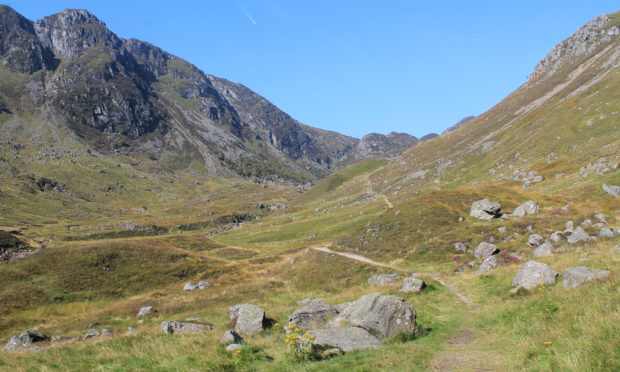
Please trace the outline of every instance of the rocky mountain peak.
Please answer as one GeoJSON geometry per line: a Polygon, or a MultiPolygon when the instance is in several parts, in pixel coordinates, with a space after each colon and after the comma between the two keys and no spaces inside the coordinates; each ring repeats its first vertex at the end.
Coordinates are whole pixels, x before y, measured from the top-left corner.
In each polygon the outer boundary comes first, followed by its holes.
{"type": "Polygon", "coordinates": [[[117,49],[122,46],[122,40],[107,28],[104,22],[100,20],[87,10],[79,9],[65,9],[59,13],[49,16],[37,21],[34,25],[36,33],[43,44],[53,50],[55,54],[71,60],[75,59],[85,53],[89,47],[98,46],[108,47],[117,49]]]}
{"type": "Polygon", "coordinates": [[[5,5],[0,5],[0,60],[3,66],[14,72],[31,74],[42,69],[53,69],[55,65],[53,53],[41,43],[38,39],[32,22],[13,10],[13,9],[5,5]]]}
{"type": "Polygon", "coordinates": [[[555,46],[547,55],[544,59],[539,62],[534,71],[528,78],[528,82],[540,77],[547,77],[551,76],[563,66],[572,58],[590,54],[596,50],[600,45],[610,42],[616,36],[620,34],[620,27],[617,25],[608,25],[613,19],[607,15],[601,15],[586,23],[568,38],[555,46]]]}

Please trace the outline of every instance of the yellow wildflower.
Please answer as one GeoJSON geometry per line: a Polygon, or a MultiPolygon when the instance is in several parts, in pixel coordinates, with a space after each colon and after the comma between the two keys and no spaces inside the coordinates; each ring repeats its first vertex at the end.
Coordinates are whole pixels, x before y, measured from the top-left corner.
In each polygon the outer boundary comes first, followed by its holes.
{"type": "Polygon", "coordinates": [[[546,341],[545,340],[544,345],[550,345],[553,343],[550,341],[546,341]]]}

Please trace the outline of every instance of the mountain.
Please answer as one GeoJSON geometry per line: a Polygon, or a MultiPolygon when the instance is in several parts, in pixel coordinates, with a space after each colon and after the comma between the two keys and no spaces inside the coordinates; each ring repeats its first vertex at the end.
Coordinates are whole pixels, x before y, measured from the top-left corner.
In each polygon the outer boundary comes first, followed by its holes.
{"type": "Polygon", "coordinates": [[[465,117],[455,124],[443,131],[442,134],[443,135],[456,129],[475,118],[475,116],[467,116],[465,117]]]}
{"type": "Polygon", "coordinates": [[[415,137],[405,133],[401,133],[391,132],[390,134],[384,135],[376,133],[371,133],[364,136],[346,156],[347,159],[358,160],[368,158],[372,158],[393,157],[399,155],[410,147],[417,145],[420,141],[415,137]]]}
{"type": "MultiPolygon", "coordinates": [[[[29,123],[43,122],[51,127],[69,126],[81,142],[102,153],[149,153],[150,157],[172,169],[185,168],[198,162],[211,174],[229,176],[236,174],[249,177],[292,180],[297,182],[310,181],[330,173],[342,166],[347,153],[356,147],[360,140],[336,133],[315,128],[300,123],[245,86],[206,74],[191,64],[148,43],[134,39],[123,40],[107,28],[105,23],[86,10],[68,9],[34,22],[25,18],[4,4],[0,9],[2,75],[9,77],[0,82],[0,110],[13,114],[13,120],[37,117],[29,123]]],[[[396,148],[387,149],[392,155],[396,148]]]]}

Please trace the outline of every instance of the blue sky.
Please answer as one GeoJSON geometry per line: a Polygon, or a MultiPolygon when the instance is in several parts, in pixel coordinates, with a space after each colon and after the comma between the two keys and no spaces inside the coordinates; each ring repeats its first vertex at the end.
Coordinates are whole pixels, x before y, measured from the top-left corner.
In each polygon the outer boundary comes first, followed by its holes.
{"type": "Polygon", "coordinates": [[[28,18],[35,20],[67,8],[84,8],[91,11],[121,37],[145,40],[189,61],[208,73],[242,83],[263,96],[295,118],[309,125],[336,131],[359,138],[370,132],[387,133],[391,131],[406,132],[419,137],[430,132],[439,132],[467,115],[477,115],[489,109],[524,82],[527,76],[551,48],[595,16],[620,10],[617,1],[464,1],[266,0],[137,1],[49,0],[20,0],[4,2],[28,18]]]}

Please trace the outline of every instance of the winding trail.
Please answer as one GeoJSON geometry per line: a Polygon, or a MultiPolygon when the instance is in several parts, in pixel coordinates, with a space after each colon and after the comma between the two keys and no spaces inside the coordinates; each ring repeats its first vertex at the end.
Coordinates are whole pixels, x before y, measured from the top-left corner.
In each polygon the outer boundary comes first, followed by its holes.
{"type": "MultiPolygon", "coordinates": [[[[358,254],[334,251],[325,246],[314,246],[310,249],[329,254],[334,254],[354,260],[376,266],[384,267],[405,273],[407,270],[382,263],[358,254]]],[[[434,273],[412,273],[412,276],[419,277],[431,277],[442,285],[451,292],[459,299],[466,304],[470,311],[477,311],[478,309],[474,302],[454,287],[441,278],[440,274],[434,273]]]]}
{"type": "Polygon", "coordinates": [[[369,193],[375,196],[375,197],[383,199],[389,209],[392,209],[394,206],[389,200],[386,195],[379,193],[375,192],[372,187],[372,183],[370,180],[370,176],[371,176],[379,170],[381,169],[381,167],[366,175],[365,178],[367,186],[368,192],[369,193]]]}

